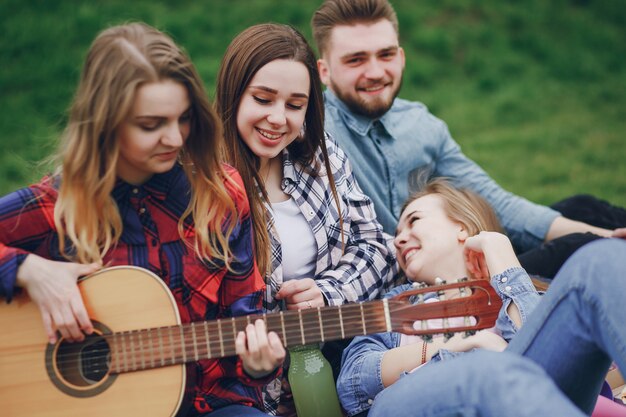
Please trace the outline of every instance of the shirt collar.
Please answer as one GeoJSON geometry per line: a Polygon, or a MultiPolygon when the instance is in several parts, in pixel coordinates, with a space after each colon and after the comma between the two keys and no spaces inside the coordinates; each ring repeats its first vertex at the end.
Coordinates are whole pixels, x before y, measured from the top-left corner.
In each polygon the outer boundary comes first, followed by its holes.
{"type": "Polygon", "coordinates": [[[339,99],[331,90],[327,88],[324,93],[325,101],[338,109],[347,127],[354,132],[361,136],[366,136],[376,121],[379,121],[386,130],[390,132],[393,125],[391,121],[390,111],[386,112],[380,119],[372,119],[366,116],[354,113],[346,106],[344,102],[339,99]]]}
{"type": "Polygon", "coordinates": [[[177,164],[170,171],[163,173],[154,175],[145,183],[139,186],[130,184],[119,178],[117,180],[112,193],[113,198],[117,201],[127,200],[131,197],[136,197],[140,198],[148,196],[161,201],[165,201],[169,194],[174,188],[174,182],[184,174],[181,165],[177,164]]]}

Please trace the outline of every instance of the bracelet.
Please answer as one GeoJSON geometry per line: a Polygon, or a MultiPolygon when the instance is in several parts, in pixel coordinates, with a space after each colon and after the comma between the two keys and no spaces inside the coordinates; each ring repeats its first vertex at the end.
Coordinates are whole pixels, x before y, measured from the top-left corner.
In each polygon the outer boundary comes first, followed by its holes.
{"type": "Polygon", "coordinates": [[[428,348],[427,342],[424,341],[422,347],[422,353],[421,364],[423,364],[427,362],[427,357],[426,359],[427,353],[427,346],[428,348]]]}

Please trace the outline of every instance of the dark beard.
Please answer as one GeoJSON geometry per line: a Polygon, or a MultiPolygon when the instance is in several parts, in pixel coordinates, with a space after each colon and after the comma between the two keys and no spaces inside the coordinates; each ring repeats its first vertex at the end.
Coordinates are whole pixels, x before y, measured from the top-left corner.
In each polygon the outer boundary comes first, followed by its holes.
{"type": "Polygon", "coordinates": [[[343,95],[331,79],[331,84],[332,90],[339,99],[354,113],[373,119],[378,119],[384,115],[391,107],[400,90],[403,80],[401,79],[397,88],[393,93],[389,102],[384,102],[367,103],[357,97],[356,99],[351,96],[343,95]]]}

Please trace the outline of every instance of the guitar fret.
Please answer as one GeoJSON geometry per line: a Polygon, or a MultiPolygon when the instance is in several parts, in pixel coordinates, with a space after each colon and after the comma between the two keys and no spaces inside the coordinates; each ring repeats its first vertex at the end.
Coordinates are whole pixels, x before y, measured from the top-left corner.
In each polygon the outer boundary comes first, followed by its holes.
{"type": "Polygon", "coordinates": [[[197,342],[196,335],[195,327],[195,323],[191,323],[192,337],[192,342],[194,350],[194,357],[197,362],[199,359],[197,342]]]}
{"type": "Polygon", "coordinates": [[[187,356],[186,351],[187,347],[185,343],[184,334],[184,328],[183,326],[179,326],[180,340],[181,349],[182,357],[182,362],[185,363],[187,362],[187,356]]]}
{"type": "Polygon", "coordinates": [[[208,329],[208,322],[205,321],[203,324],[204,326],[205,337],[206,341],[207,351],[207,358],[209,358],[209,360],[212,356],[212,350],[211,350],[209,334],[208,329]]]}
{"type": "Polygon", "coordinates": [[[344,339],[345,339],[344,325],[343,323],[342,306],[339,306],[338,310],[339,314],[339,319],[341,330],[341,338],[344,339]]]}
{"type": "Polygon", "coordinates": [[[142,367],[142,369],[146,369],[145,358],[145,354],[143,346],[142,336],[142,332],[138,330],[137,334],[138,338],[139,353],[141,361],[142,367]]]}
{"type": "Polygon", "coordinates": [[[302,310],[298,310],[298,313],[300,328],[302,342],[302,346],[306,344],[304,332],[302,317],[302,310]]]}
{"type": "Polygon", "coordinates": [[[231,320],[233,331],[233,342],[235,342],[236,341],[237,331],[235,319],[236,318],[232,317],[231,320]]]}
{"type": "Polygon", "coordinates": [[[129,332],[130,351],[132,360],[132,370],[136,370],[138,369],[136,361],[137,361],[135,348],[135,344],[133,340],[133,332],[135,331],[130,331],[132,332],[129,332]]]}
{"type": "Polygon", "coordinates": [[[386,298],[382,300],[386,329],[387,332],[391,332],[392,330],[390,315],[388,301],[386,298]]]}
{"type": "Polygon", "coordinates": [[[172,327],[168,327],[168,334],[170,343],[171,363],[171,364],[175,364],[176,363],[175,358],[174,343],[173,336],[172,327]]]}
{"type": "Polygon", "coordinates": [[[321,342],[323,343],[325,342],[325,338],[322,320],[321,315],[321,309],[319,305],[317,308],[317,313],[319,322],[320,330],[321,342]]]}
{"type": "Polygon", "coordinates": [[[157,334],[159,343],[159,347],[160,359],[161,366],[164,366],[165,364],[163,341],[161,331],[161,327],[157,328],[157,334]]]}
{"type": "Polygon", "coordinates": [[[224,355],[224,349],[223,336],[222,331],[221,320],[218,320],[217,323],[218,327],[219,339],[221,354],[223,358],[224,355]]]}
{"type": "Polygon", "coordinates": [[[358,305],[360,306],[361,318],[363,330],[363,335],[366,335],[367,333],[364,314],[363,308],[363,304],[361,303],[358,305]]]}
{"type": "Polygon", "coordinates": [[[285,324],[283,311],[280,311],[280,315],[281,323],[283,338],[283,344],[286,344],[287,342],[287,337],[285,328],[285,324]]]}
{"type": "Polygon", "coordinates": [[[152,331],[148,331],[147,333],[149,346],[148,348],[150,353],[150,366],[151,368],[155,368],[155,360],[154,356],[155,354],[153,342],[153,336],[154,336],[152,331]]]}
{"type": "Polygon", "coordinates": [[[118,335],[114,335],[113,338],[113,345],[115,348],[115,364],[117,367],[117,372],[118,374],[122,372],[122,367],[121,369],[122,363],[120,349],[120,344],[118,340],[119,339],[118,335]]]}
{"type": "Polygon", "coordinates": [[[124,365],[124,371],[127,372],[128,372],[128,363],[126,353],[126,342],[124,333],[120,334],[120,336],[122,342],[122,354],[124,365]]]}

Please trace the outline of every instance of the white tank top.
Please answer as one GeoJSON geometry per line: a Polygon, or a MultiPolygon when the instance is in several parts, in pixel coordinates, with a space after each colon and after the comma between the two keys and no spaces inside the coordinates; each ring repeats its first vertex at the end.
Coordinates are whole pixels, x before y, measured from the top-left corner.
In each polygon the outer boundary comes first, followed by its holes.
{"type": "Polygon", "coordinates": [[[281,242],[282,252],[283,281],[302,278],[314,278],[317,258],[317,245],[311,228],[294,200],[291,198],[283,202],[271,203],[276,228],[281,242]]]}

